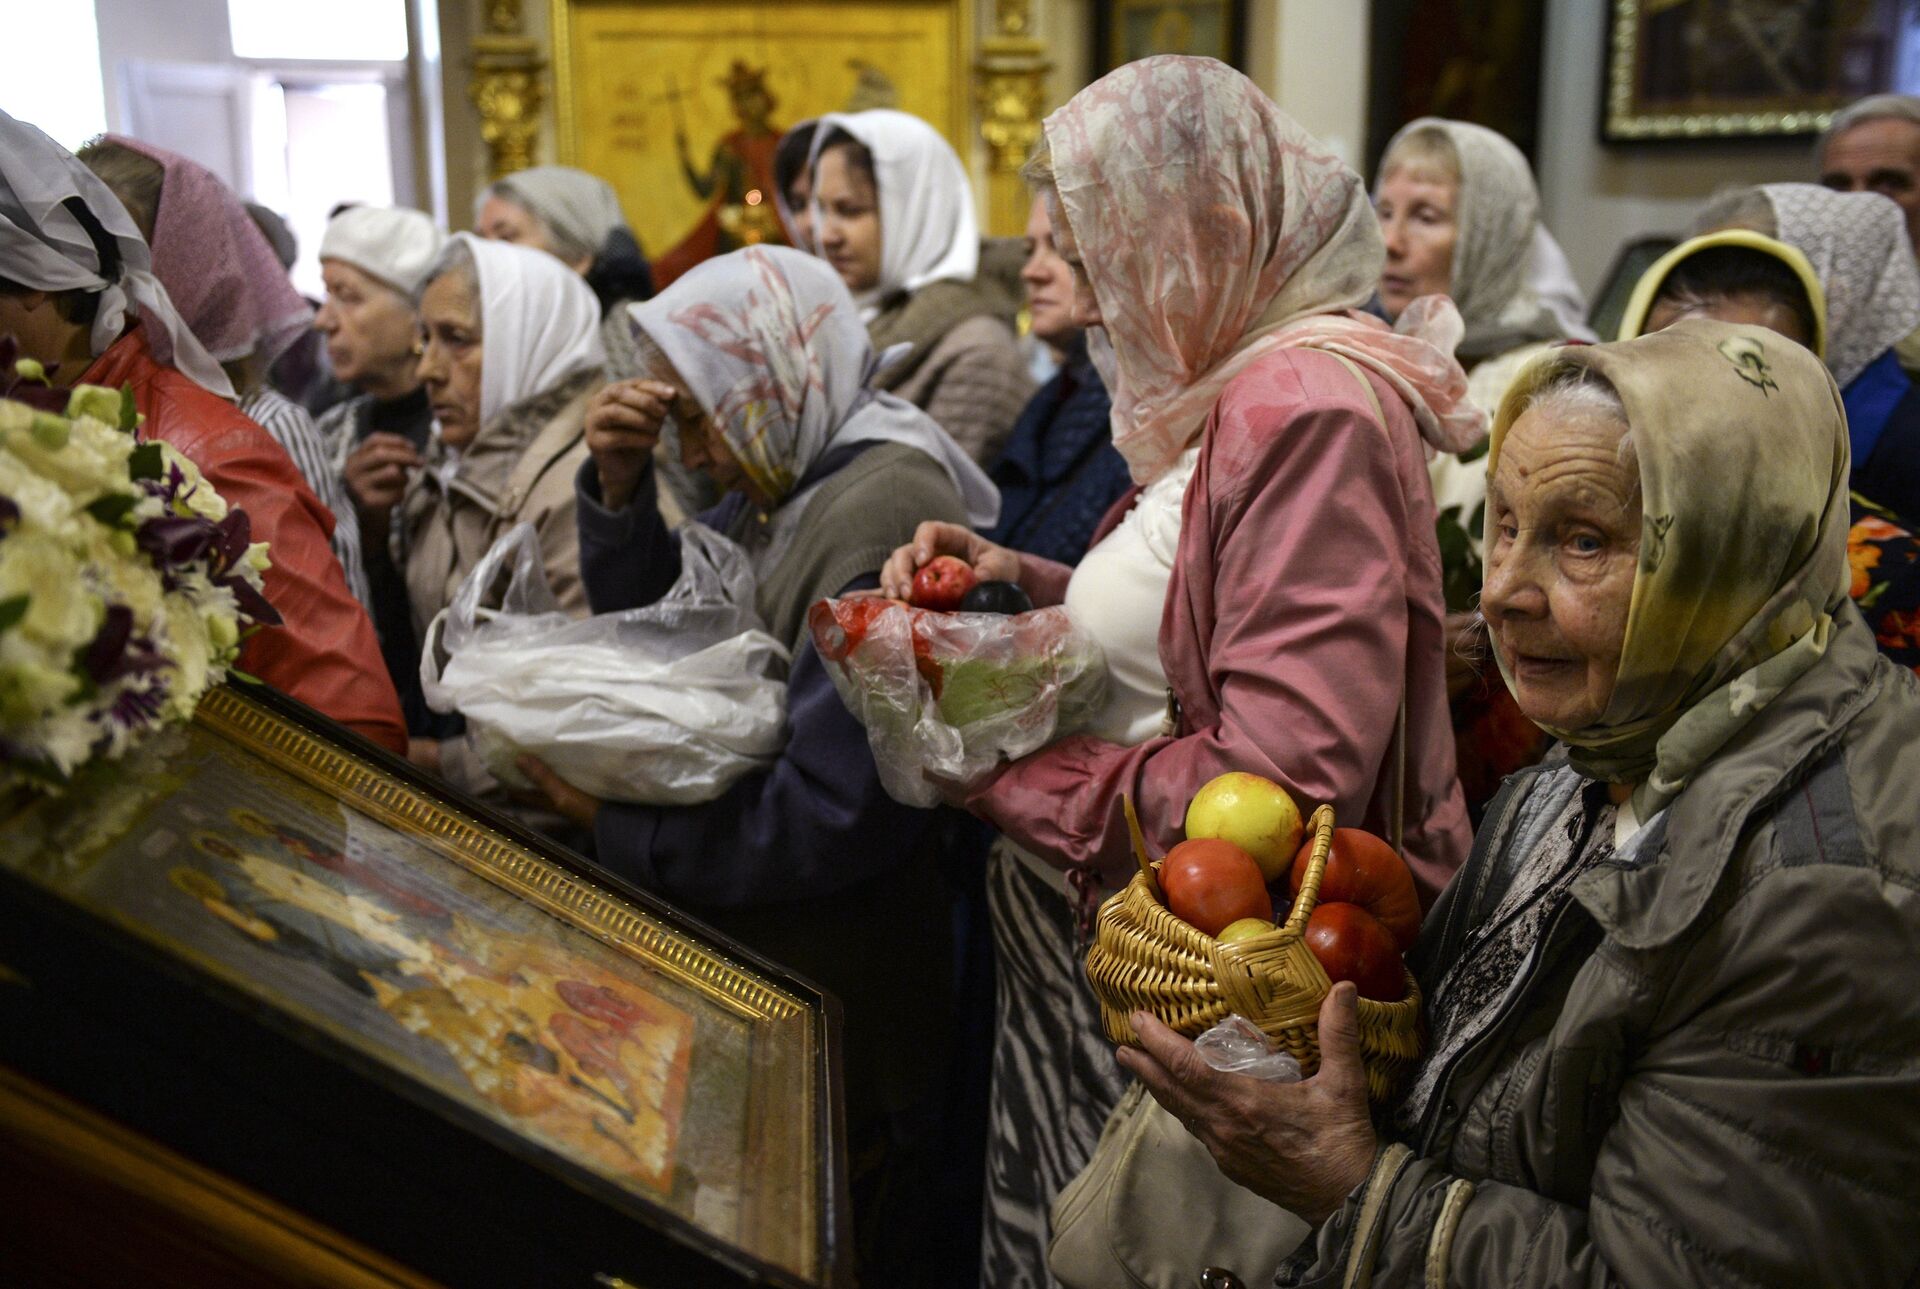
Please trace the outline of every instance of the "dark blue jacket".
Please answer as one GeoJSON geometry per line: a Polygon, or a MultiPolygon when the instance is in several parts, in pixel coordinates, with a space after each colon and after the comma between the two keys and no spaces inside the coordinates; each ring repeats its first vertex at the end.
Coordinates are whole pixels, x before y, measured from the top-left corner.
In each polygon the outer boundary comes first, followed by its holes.
{"type": "MultiPolygon", "coordinates": [[[[809,640],[794,657],[788,679],[788,742],[772,766],[744,775],[716,800],[693,806],[651,806],[606,802],[599,811],[594,834],[599,864],[642,886],[702,911],[770,905],[832,895],[909,861],[928,825],[929,812],[898,804],[882,789],[864,728],[847,709],[809,640]]],[[[583,583],[593,613],[617,612],[654,602],[674,584],[681,566],[678,539],[659,518],[651,474],[626,507],[612,512],[601,503],[597,471],[589,459],[575,479],[583,583]]],[[[731,494],[699,519],[724,533],[746,499],[731,494]]],[[[833,472],[869,444],[830,454],[800,486],[833,472]]],[[[856,579],[835,593],[878,586],[877,574],[856,579]]]]}
{"type": "Polygon", "coordinates": [[[1040,388],[1024,408],[1001,455],[989,473],[1001,490],[1002,506],[999,522],[983,534],[993,542],[1072,566],[1080,562],[1103,515],[1131,484],[1126,462],[1111,445],[1109,397],[1080,340],[1075,342],[1061,371],[1040,388]]]}

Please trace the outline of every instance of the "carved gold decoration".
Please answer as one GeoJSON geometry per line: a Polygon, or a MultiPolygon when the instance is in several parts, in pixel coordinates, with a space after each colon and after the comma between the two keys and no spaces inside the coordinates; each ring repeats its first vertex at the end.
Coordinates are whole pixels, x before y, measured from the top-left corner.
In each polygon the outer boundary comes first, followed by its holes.
{"type": "Polygon", "coordinates": [[[996,34],[983,41],[975,68],[975,95],[981,118],[980,133],[988,148],[988,228],[995,235],[1016,235],[1024,228],[1029,201],[1019,171],[1040,135],[1045,96],[1045,77],[1051,67],[1043,43],[1033,38],[1030,0],[996,0],[996,34]]]}
{"type": "Polygon", "coordinates": [[[489,150],[489,173],[493,180],[533,165],[545,92],[544,76],[546,61],[540,56],[536,43],[522,34],[521,0],[485,0],[484,15],[486,31],[473,39],[475,53],[469,94],[481,117],[481,136],[489,150]]]}

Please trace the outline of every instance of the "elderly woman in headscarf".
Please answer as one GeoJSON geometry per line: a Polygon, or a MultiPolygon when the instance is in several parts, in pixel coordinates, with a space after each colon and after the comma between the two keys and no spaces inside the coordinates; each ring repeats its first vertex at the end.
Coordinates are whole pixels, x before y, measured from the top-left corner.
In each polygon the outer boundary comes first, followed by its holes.
{"type": "Polygon", "coordinates": [[[123,205],[90,169],[39,131],[0,111],[0,335],[13,334],[23,354],[47,366],[55,383],[131,387],[145,436],[166,441],[195,463],[224,499],[248,512],[255,538],[269,542],[271,562],[264,591],[283,621],[250,637],[241,647],[238,667],[396,751],[404,746],[404,725],[365,610],[354,597],[329,542],[334,520],[282,447],[231,403],[235,391],[226,374],[183,319],[154,271],[151,251],[123,205]]]}
{"type": "MultiPolygon", "coordinates": [[[[1471,123],[1428,117],[1412,121],[1393,136],[1382,158],[1375,182],[1375,204],[1385,237],[1386,259],[1377,294],[1383,313],[1392,320],[1422,295],[1443,294],[1454,300],[1466,329],[1455,351],[1469,375],[1469,397],[1490,413],[1517,372],[1549,345],[1569,339],[1595,340],[1576,307],[1543,296],[1540,283],[1552,279],[1565,291],[1569,280],[1555,271],[1562,257],[1540,219],[1540,201],[1531,168],[1519,149],[1499,133],[1471,123]]],[[[1465,611],[1479,585],[1482,535],[1479,512],[1485,491],[1483,445],[1463,456],[1437,454],[1430,468],[1443,529],[1449,609],[1465,611]]]]}
{"type": "MultiPolygon", "coordinates": [[[[1636,285],[1623,316],[1620,339],[1630,339],[1688,318],[1707,318],[1769,327],[1826,359],[1827,328],[1824,291],[1812,265],[1798,249],[1748,229],[1729,229],[1689,239],[1651,266],[1636,285]]],[[[1851,572],[1850,592],[1883,653],[1899,665],[1920,671],[1920,544],[1909,522],[1855,492],[1850,493],[1848,547],[1851,572]]]]}
{"type": "MultiPolygon", "coordinates": [[[[1427,999],[1428,1050],[1377,1126],[1367,1104],[1351,985],[1335,986],[1319,1013],[1320,1068],[1298,1085],[1257,1083],[1206,1068],[1183,1038],[1136,1014],[1144,1049],[1121,1057],[1236,1181],[1316,1226],[1275,1283],[1902,1286],[1913,1282],[1920,1097],[1911,1054],[1920,1049],[1920,835],[1912,789],[1920,777],[1920,688],[1878,653],[1847,595],[1848,431],[1838,388],[1813,354],[1769,330],[1694,319],[1630,342],[1564,350],[1530,368],[1504,401],[1492,435],[1486,606],[1497,658],[1522,707],[1566,748],[1505,785],[1464,869],[1431,913],[1409,960],[1427,999]]],[[[1250,1284],[1273,1268],[1240,1268],[1250,1284]]]]}
{"type": "Polygon", "coordinates": [[[1698,232],[1740,227],[1778,239],[1805,254],[1821,284],[1826,308],[1825,358],[1840,386],[1847,413],[1853,464],[1852,487],[1869,499],[1907,517],[1920,515],[1920,391],[1903,363],[1903,352],[1912,350],[1920,324],[1920,275],[1899,207],[1877,193],[1840,193],[1812,184],[1772,184],[1729,193],[1708,204],[1694,222],[1698,232]]]}
{"type": "Polygon", "coordinates": [[[270,243],[237,195],[214,174],[187,158],[127,137],[108,135],[83,147],[78,155],[120,199],[150,245],[154,271],[195,336],[222,367],[238,395],[240,411],[273,435],[335,519],[331,542],[355,597],[371,611],[372,597],[361,562],[360,532],[354,508],[308,413],[269,385],[268,373],[281,354],[307,330],[313,311],[292,287],[270,243]]]}
{"type": "Polygon", "coordinates": [[[859,305],[883,364],[876,385],[923,409],[983,466],[994,461],[1033,387],[1008,316],[1004,294],[978,281],[980,241],[969,180],[951,145],[927,122],[901,111],[877,109],[853,114],[829,114],[795,129],[813,128],[809,215],[815,250],[835,268],[859,305]],[[909,346],[902,354],[888,355],[898,345],[909,346]]]}
{"type": "Polygon", "coordinates": [[[650,376],[636,391],[639,401],[597,408],[587,423],[592,459],[577,476],[583,572],[594,611],[615,612],[656,601],[679,575],[679,546],[654,507],[653,447],[670,426],[689,465],[711,475],[727,495],[702,521],[744,546],[756,575],[755,605],[769,632],[791,647],[787,741],[777,760],[701,806],[655,807],[592,801],[528,757],[522,765],[564,812],[594,832],[600,864],[656,892],[833,990],[846,1007],[848,1124],[863,1283],[907,1283],[928,1221],[912,1159],[929,1146],[918,1123],[932,1080],[943,1068],[951,931],[943,881],[928,853],[933,813],[897,804],[883,792],[864,731],[839,698],[806,629],[806,609],[817,600],[876,587],[879,566],[927,512],[962,523],[991,523],[998,499],[986,477],[924,412],[873,387],[874,352],[842,281],[821,261],[789,248],[756,247],[703,262],[631,314],[650,376]]]}
{"type": "MultiPolygon", "coordinates": [[[[572,167],[549,165],[519,171],[489,185],[476,205],[476,233],[485,238],[535,247],[554,255],[583,276],[599,300],[604,320],[601,333],[609,380],[620,382],[640,377],[639,356],[624,305],[650,299],[654,289],[650,268],[625,220],[616,192],[602,179],[572,167]]],[[[718,499],[707,482],[684,468],[672,454],[663,452],[654,464],[667,487],[657,495],[670,524],[718,499]]]]}
{"type": "Polygon", "coordinates": [[[1383,242],[1362,181],[1237,72],[1211,59],[1156,56],[1113,71],[1048,118],[1031,173],[1050,206],[1054,240],[1075,274],[1075,310],[1112,390],[1114,440],[1137,485],[1112,508],[1076,568],[1005,550],[953,525],[925,525],[887,566],[886,589],[900,594],[916,567],[942,552],[970,559],[981,577],[1019,581],[1037,605],[1061,604],[1100,642],[1110,670],[1110,704],[1090,728],[1012,764],[963,802],[1002,831],[988,874],[1003,988],[995,1072],[985,1284],[1044,1284],[1049,1203],[1086,1160],[1122,1089],[1077,962],[1095,903],[1134,871],[1121,802],[1131,796],[1152,845],[1163,852],[1180,840],[1188,799],[1220,773],[1247,771],[1281,784],[1306,810],[1328,802],[1348,824],[1398,835],[1426,900],[1465,858],[1470,832],[1454,774],[1443,677],[1439,567],[1425,451],[1465,449],[1484,427],[1451,349],[1459,323],[1443,297],[1410,306],[1397,330],[1362,312],[1380,275],[1383,242]],[[1404,799],[1396,818],[1394,783],[1404,765],[1404,799]]]}
{"type": "MultiPolygon", "coordinates": [[[[418,303],[423,348],[419,368],[435,417],[435,435],[390,515],[391,553],[406,585],[415,637],[427,645],[427,629],[483,554],[516,523],[531,523],[538,534],[545,575],[562,610],[586,613],[574,511],[573,474],[588,455],[583,431],[588,400],[605,380],[597,303],[583,281],[548,254],[463,233],[452,237],[423,281],[418,303]]],[[[443,743],[459,726],[442,716],[415,742],[414,759],[473,789],[492,786],[465,739],[443,743]]]]}

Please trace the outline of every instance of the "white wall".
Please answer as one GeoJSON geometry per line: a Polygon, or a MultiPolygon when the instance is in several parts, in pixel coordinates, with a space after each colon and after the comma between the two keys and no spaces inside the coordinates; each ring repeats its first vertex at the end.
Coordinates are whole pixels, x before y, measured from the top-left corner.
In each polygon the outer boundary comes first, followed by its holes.
{"type": "Polygon", "coordinates": [[[228,62],[232,55],[225,0],[95,0],[108,121],[117,128],[128,120],[119,65],[128,60],[207,64],[228,62]]]}
{"type": "Polygon", "coordinates": [[[1567,252],[1577,278],[1590,293],[1596,288],[1622,242],[1643,234],[1683,232],[1700,202],[1724,186],[1812,179],[1811,140],[1744,143],[1684,143],[1607,148],[1599,140],[1606,19],[1603,0],[1547,0],[1538,173],[1546,221],[1567,252]]]}
{"type": "Polygon", "coordinates": [[[1363,0],[1255,0],[1248,6],[1247,74],[1301,125],[1351,165],[1361,165],[1366,141],[1368,33],[1371,6],[1363,0]]]}

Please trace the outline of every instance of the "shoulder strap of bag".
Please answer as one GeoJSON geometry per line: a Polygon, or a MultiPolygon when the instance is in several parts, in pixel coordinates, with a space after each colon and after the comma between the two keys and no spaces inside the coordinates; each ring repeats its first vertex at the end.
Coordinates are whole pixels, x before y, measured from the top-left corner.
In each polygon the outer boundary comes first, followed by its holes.
{"type": "MultiPolygon", "coordinates": [[[[1391,810],[1388,841],[1397,853],[1403,851],[1405,801],[1407,701],[1403,683],[1388,759],[1392,768],[1391,810]]],[[[1384,426],[1386,417],[1374,386],[1357,364],[1345,356],[1337,353],[1328,353],[1347,368],[1360,384],[1375,415],[1384,426]]]]}

